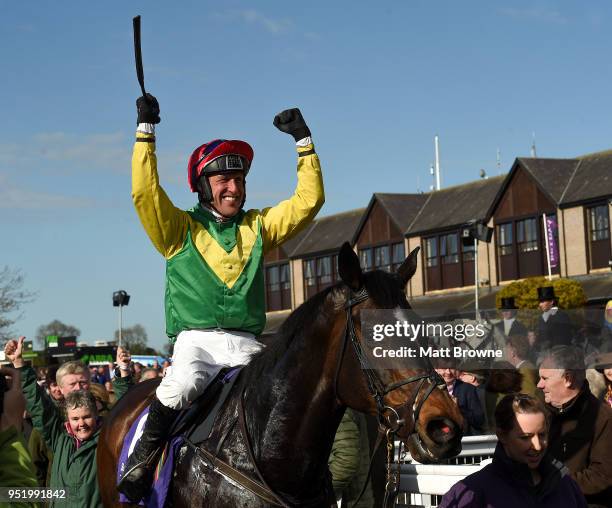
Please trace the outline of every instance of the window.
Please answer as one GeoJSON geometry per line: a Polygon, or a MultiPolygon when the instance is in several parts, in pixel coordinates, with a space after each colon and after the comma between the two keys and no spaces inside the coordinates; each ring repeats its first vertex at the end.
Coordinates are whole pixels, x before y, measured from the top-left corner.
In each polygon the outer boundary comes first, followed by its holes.
{"type": "Polygon", "coordinates": [[[529,218],[521,221],[517,221],[517,239],[518,249],[520,253],[538,251],[538,239],[537,222],[536,218],[529,218]]]}
{"type": "Polygon", "coordinates": [[[330,255],[325,257],[321,257],[316,260],[317,268],[317,282],[320,288],[323,286],[331,285],[332,281],[332,265],[330,255]]]}
{"type": "Polygon", "coordinates": [[[396,271],[406,258],[405,253],[404,242],[399,242],[401,243],[396,243],[392,245],[392,267],[393,271],[396,271]]]}
{"type": "Polygon", "coordinates": [[[374,250],[374,267],[381,270],[390,271],[391,267],[390,256],[390,248],[387,244],[383,246],[377,247],[374,250]]]}
{"type": "Polygon", "coordinates": [[[610,230],[608,209],[608,205],[598,205],[588,209],[589,225],[589,236],[591,241],[607,240],[609,238],[610,230]]]}
{"type": "Polygon", "coordinates": [[[316,260],[314,259],[304,261],[304,275],[305,285],[310,287],[311,286],[316,286],[316,260]]]}
{"type": "Polygon", "coordinates": [[[463,262],[465,262],[474,261],[475,257],[475,250],[474,243],[472,242],[466,244],[462,242],[462,254],[463,262]]]}
{"type": "Polygon", "coordinates": [[[370,271],[373,267],[373,263],[372,248],[367,248],[365,249],[359,250],[359,257],[361,266],[364,271],[370,271]]]}
{"type": "Polygon", "coordinates": [[[426,267],[434,267],[438,265],[437,239],[437,237],[433,237],[431,238],[426,238],[425,241],[426,267]]]}
{"type": "Polygon", "coordinates": [[[373,247],[367,247],[359,250],[359,254],[360,264],[363,270],[366,271],[377,269],[388,271],[394,270],[401,265],[405,258],[404,242],[390,244],[373,247]]]}
{"type": "Polygon", "coordinates": [[[463,228],[451,232],[447,232],[423,239],[423,246],[425,261],[425,282],[427,291],[459,287],[473,284],[474,278],[476,252],[473,239],[464,244],[461,240],[463,228]]]}
{"type": "Polygon", "coordinates": [[[274,311],[291,308],[291,289],[290,270],[289,263],[284,263],[271,266],[267,266],[264,273],[266,290],[266,311],[274,311]]]}
{"type": "Polygon", "coordinates": [[[459,262],[458,249],[458,239],[457,234],[448,234],[440,237],[440,255],[442,258],[442,264],[453,264],[459,262]]]}
{"type": "Polygon", "coordinates": [[[315,294],[337,282],[339,279],[337,263],[337,255],[329,255],[305,260],[303,260],[303,267],[304,291],[305,298],[310,298],[315,294]]]}
{"type": "Polygon", "coordinates": [[[508,223],[506,224],[499,224],[497,231],[497,235],[499,254],[501,256],[511,255],[513,252],[513,242],[512,227],[512,223],[508,223]]]}
{"type": "Polygon", "coordinates": [[[279,270],[279,266],[274,266],[266,268],[266,278],[268,289],[268,291],[279,291],[280,289],[279,270]]]}
{"type": "Polygon", "coordinates": [[[279,266],[280,278],[280,286],[282,290],[289,290],[291,287],[290,272],[289,263],[286,263],[279,266]]]}

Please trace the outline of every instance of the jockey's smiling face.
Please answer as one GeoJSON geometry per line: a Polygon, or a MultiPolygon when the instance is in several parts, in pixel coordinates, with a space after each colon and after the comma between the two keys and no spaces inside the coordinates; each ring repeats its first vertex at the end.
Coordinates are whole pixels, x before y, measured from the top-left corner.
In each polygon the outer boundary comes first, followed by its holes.
{"type": "Polygon", "coordinates": [[[245,195],[245,181],[244,174],[238,170],[234,172],[226,172],[218,174],[214,174],[208,177],[212,192],[213,199],[211,203],[214,208],[225,217],[232,217],[236,215],[241,208],[242,202],[245,195]]]}

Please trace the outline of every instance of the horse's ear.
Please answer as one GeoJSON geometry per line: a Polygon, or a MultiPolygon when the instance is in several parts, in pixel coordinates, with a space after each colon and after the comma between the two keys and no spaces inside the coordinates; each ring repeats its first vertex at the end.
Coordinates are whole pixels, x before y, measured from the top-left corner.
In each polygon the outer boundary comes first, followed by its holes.
{"type": "Polygon", "coordinates": [[[353,291],[357,291],[361,289],[363,276],[358,257],[351,247],[349,243],[345,242],[341,247],[338,258],[338,269],[340,277],[344,283],[348,285],[353,291]]]}
{"type": "Polygon", "coordinates": [[[417,268],[418,254],[420,249],[421,248],[417,246],[409,255],[406,259],[397,270],[402,286],[405,286],[414,274],[417,268]]]}

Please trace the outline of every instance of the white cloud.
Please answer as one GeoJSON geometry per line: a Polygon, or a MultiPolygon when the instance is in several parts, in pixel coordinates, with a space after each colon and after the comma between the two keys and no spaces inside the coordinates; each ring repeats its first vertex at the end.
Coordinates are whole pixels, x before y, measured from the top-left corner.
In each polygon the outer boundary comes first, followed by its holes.
{"type": "Polygon", "coordinates": [[[110,169],[120,171],[128,171],[130,166],[130,159],[129,140],[123,132],[95,134],[80,136],[63,132],[50,132],[36,134],[29,140],[23,143],[10,143],[0,144],[0,164],[5,167],[35,167],[40,170],[43,161],[62,163],[62,168],[69,171],[76,169],[80,171],[95,168],[110,169]]]}
{"type": "Polygon", "coordinates": [[[69,209],[90,207],[94,204],[91,200],[84,198],[32,191],[27,189],[17,187],[12,185],[5,176],[0,175],[0,209],[25,210],[69,209]]]}
{"type": "Polygon", "coordinates": [[[500,9],[500,13],[506,16],[525,21],[530,20],[540,21],[553,24],[564,25],[568,23],[568,19],[557,10],[541,6],[526,8],[507,7],[500,9]]]}
{"type": "Polygon", "coordinates": [[[228,15],[238,18],[247,23],[260,26],[270,33],[277,34],[291,30],[293,26],[292,20],[286,19],[275,19],[268,17],[253,9],[244,9],[240,10],[233,10],[228,12],[228,15]]]}

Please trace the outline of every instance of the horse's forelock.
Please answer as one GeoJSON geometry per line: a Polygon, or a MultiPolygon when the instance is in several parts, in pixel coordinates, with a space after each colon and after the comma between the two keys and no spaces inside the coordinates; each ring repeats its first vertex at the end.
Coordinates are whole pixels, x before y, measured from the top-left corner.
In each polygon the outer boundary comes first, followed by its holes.
{"type": "Polygon", "coordinates": [[[381,270],[375,270],[364,274],[364,283],[370,297],[377,306],[384,309],[409,308],[405,293],[402,289],[398,276],[381,270]]]}

